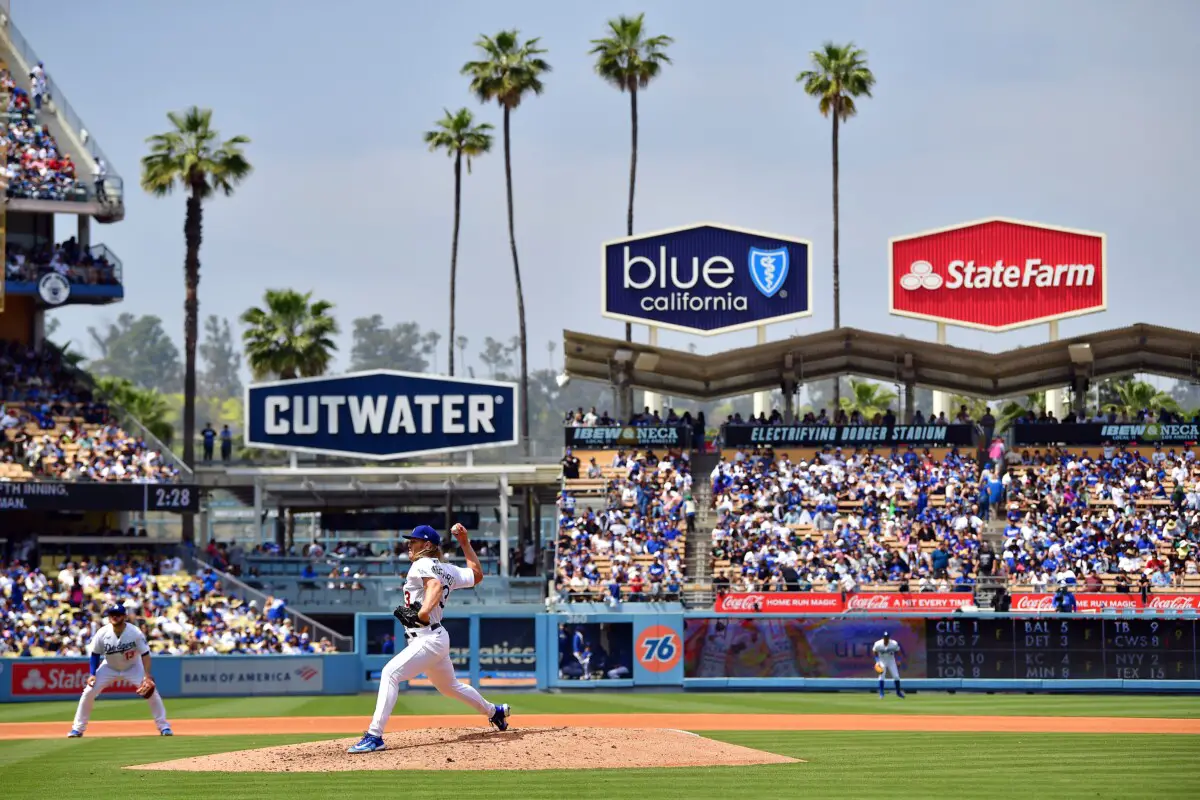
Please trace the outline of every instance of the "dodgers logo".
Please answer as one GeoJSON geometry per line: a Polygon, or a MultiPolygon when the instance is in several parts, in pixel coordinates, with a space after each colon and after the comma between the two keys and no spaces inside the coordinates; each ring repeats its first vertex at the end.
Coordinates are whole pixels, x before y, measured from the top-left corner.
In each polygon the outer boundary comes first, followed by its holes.
{"type": "Polygon", "coordinates": [[[769,298],[775,295],[782,286],[787,276],[789,268],[789,256],[787,248],[781,248],[774,250],[764,250],[752,247],[749,251],[748,262],[751,278],[754,285],[765,297],[769,298]]]}

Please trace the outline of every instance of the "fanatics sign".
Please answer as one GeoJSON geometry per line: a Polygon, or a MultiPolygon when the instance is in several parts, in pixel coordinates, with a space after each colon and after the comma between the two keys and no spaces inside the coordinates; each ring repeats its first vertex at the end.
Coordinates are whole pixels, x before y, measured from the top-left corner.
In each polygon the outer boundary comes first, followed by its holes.
{"type": "Polygon", "coordinates": [[[891,314],[988,330],[1001,331],[1105,310],[1107,303],[1106,238],[1104,234],[999,218],[992,218],[891,239],[889,243],[889,290],[891,314]]]}

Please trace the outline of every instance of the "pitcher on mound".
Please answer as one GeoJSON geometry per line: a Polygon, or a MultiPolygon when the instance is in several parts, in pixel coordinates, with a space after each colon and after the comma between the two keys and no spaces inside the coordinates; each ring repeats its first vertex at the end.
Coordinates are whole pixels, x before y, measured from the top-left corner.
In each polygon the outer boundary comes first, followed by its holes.
{"type": "Polygon", "coordinates": [[[450,656],[450,642],[448,633],[441,623],[447,598],[453,590],[470,588],[482,582],[483,574],[479,559],[471,545],[466,527],[456,523],[450,530],[463,551],[468,567],[464,569],[441,561],[441,537],[431,526],[421,525],[406,536],[411,563],[404,585],[404,603],[393,612],[405,629],[407,644],[382,670],[376,709],[369,728],[360,741],[348,749],[348,753],[366,753],[386,749],[382,735],[398,697],[400,683],[414,679],[423,673],[441,694],[464,702],[485,716],[500,732],[508,729],[509,705],[488,703],[475,688],[458,680],[450,656]]]}

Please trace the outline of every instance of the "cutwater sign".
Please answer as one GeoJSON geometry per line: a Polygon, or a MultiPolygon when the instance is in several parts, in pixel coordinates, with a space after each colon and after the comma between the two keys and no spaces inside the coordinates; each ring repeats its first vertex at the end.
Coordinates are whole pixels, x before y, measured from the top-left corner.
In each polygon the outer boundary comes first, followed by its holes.
{"type": "Polygon", "coordinates": [[[288,380],[252,385],[246,391],[245,416],[247,446],[383,460],[426,454],[511,445],[518,443],[516,384],[461,379],[384,370],[376,370],[337,376],[288,380]]]}
{"type": "Polygon", "coordinates": [[[604,317],[705,335],[728,332],[803,317],[812,314],[811,247],[810,241],[711,223],[705,223],[608,241],[602,247],[601,313],[604,317]]]}

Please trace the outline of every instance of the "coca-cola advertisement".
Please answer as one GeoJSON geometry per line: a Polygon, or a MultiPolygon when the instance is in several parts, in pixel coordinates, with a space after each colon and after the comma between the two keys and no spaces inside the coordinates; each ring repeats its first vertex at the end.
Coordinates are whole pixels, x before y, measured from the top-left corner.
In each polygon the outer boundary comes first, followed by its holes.
{"type": "Polygon", "coordinates": [[[845,605],[845,612],[918,612],[941,613],[954,612],[964,607],[973,605],[973,596],[968,593],[856,593],[848,596],[845,605]]]}
{"type": "Polygon", "coordinates": [[[849,612],[857,613],[872,612],[887,613],[891,612],[938,613],[953,612],[972,602],[972,595],[963,593],[908,593],[886,592],[849,594],[844,600],[840,593],[793,592],[771,593],[732,593],[718,596],[714,610],[721,613],[827,614],[849,612]]]}
{"type": "MultiPolygon", "coordinates": [[[[1195,611],[1200,610],[1200,595],[1166,594],[1151,594],[1147,602],[1143,603],[1140,594],[1132,593],[1074,593],[1077,612],[1092,612],[1106,610],[1149,612],[1195,611]]],[[[1011,608],[1012,613],[1033,611],[1042,612],[1055,612],[1054,595],[1046,593],[1013,594],[1011,608]]]]}
{"type": "Polygon", "coordinates": [[[925,622],[919,618],[898,619],[880,616],[851,618],[839,617],[793,619],[783,618],[724,618],[690,619],[685,622],[685,678],[727,678],[875,678],[872,647],[886,630],[902,647],[898,660],[902,673],[909,677],[926,677],[925,622]]]}

